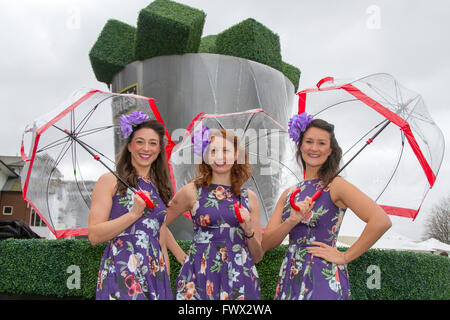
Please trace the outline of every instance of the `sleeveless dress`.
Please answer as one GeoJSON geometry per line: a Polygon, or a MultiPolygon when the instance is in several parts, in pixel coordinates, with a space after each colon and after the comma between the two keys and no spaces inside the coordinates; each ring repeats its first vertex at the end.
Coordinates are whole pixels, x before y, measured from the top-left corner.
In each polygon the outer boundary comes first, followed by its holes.
{"type": "MultiPolygon", "coordinates": [[[[259,300],[261,296],[260,291],[260,284],[256,268],[245,242],[244,230],[240,226],[234,212],[233,202],[240,200],[233,194],[230,186],[212,184],[207,187],[199,187],[197,191],[197,200],[191,213],[194,226],[194,237],[184,264],[181,269],[176,281],[176,300],[242,300],[246,299],[253,300],[259,300]]],[[[248,189],[242,189],[240,199],[243,207],[249,210],[248,189]]]]}
{"type": "MultiPolygon", "coordinates": [[[[329,262],[324,259],[312,256],[306,249],[314,241],[322,242],[333,247],[336,245],[339,230],[346,210],[337,207],[332,201],[327,187],[322,194],[316,201],[315,206],[302,222],[298,223],[289,233],[289,244],[281,266],[274,300],[304,300],[315,299],[324,300],[331,299],[335,300],[346,299],[351,299],[350,286],[347,265],[337,265],[329,262]]],[[[319,179],[301,181],[298,187],[302,190],[296,197],[296,201],[302,201],[307,196],[311,196],[324,185],[319,179]]],[[[291,207],[289,201],[292,190],[287,196],[282,215],[282,222],[289,218],[291,207]]]]}
{"type": "MultiPolygon", "coordinates": [[[[150,197],[155,206],[154,210],[145,209],[143,215],[123,232],[110,241],[106,247],[100,265],[98,276],[96,295],[97,300],[119,299],[124,300],[154,300],[158,299],[165,300],[172,300],[173,296],[162,250],[159,243],[160,227],[165,220],[166,212],[166,207],[159,195],[156,188],[151,181],[139,178],[139,188],[150,193],[150,197]]],[[[114,194],[110,220],[117,218],[131,210],[133,206],[133,193],[128,189],[125,195],[114,194]]]]}

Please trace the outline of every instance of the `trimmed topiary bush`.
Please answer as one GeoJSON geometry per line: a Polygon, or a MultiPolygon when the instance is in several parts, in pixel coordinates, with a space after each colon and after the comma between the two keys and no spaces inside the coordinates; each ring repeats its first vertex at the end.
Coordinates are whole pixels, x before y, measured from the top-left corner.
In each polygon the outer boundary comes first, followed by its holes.
{"type": "Polygon", "coordinates": [[[299,84],[299,81],[301,73],[300,69],[299,69],[294,66],[282,61],[282,71],[285,76],[291,81],[294,86],[294,91],[297,92],[299,84]]]}
{"type": "Polygon", "coordinates": [[[156,56],[189,53],[196,53],[199,47],[206,14],[202,11],[168,0],[156,0],[140,11],[137,24],[135,51],[135,55],[138,60],[142,60],[156,56]]]}
{"type": "Polygon", "coordinates": [[[217,53],[216,50],[216,43],[217,35],[209,35],[202,38],[200,44],[198,51],[198,53],[217,53]]]}
{"type": "Polygon", "coordinates": [[[293,84],[297,92],[300,74],[300,70],[293,66],[283,62],[281,56],[279,36],[254,19],[249,18],[217,35],[211,35],[201,38],[206,15],[203,11],[168,0],[156,0],[140,11],[136,28],[116,20],[109,20],[106,24],[89,54],[91,64],[97,79],[102,82],[110,84],[114,75],[128,64],[134,61],[165,55],[192,53],[210,53],[221,54],[239,57],[255,61],[272,67],[282,72],[293,84]]]}
{"type": "MultiPolygon", "coordinates": [[[[86,299],[95,299],[95,295],[99,266],[106,243],[92,247],[86,239],[74,240],[68,239],[56,240],[34,239],[8,239],[0,241],[0,293],[19,294],[31,294],[64,297],[82,297],[86,299]],[[80,288],[70,288],[71,278],[76,274],[72,267],[79,268],[80,276],[80,288]]],[[[418,299],[450,299],[450,258],[429,254],[371,249],[348,265],[353,300],[395,300],[418,299]],[[380,272],[379,279],[379,289],[371,289],[368,283],[372,274],[371,267],[378,268],[380,272]]],[[[262,261],[256,265],[261,283],[261,293],[263,301],[273,299],[281,263],[285,253],[286,245],[266,252],[262,261]]],[[[176,288],[175,281],[181,267],[170,252],[171,282],[174,292],[176,288]]],[[[190,241],[178,241],[183,250],[187,251],[190,241]]]]}
{"type": "Polygon", "coordinates": [[[226,55],[240,57],[258,62],[272,67],[282,72],[282,63],[279,36],[263,25],[254,19],[249,18],[233,26],[217,35],[216,44],[216,53],[226,55]]]}
{"type": "Polygon", "coordinates": [[[120,21],[111,19],[107,21],[94,45],[89,53],[90,62],[97,80],[109,84],[116,73],[130,63],[136,60],[134,54],[134,41],[136,32],[136,28],[120,21]]]}

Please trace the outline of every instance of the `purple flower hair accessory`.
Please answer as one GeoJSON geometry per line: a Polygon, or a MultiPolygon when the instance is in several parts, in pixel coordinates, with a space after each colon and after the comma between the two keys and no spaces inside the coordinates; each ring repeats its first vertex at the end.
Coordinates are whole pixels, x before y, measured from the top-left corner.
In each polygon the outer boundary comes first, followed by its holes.
{"type": "Polygon", "coordinates": [[[288,132],[290,137],[294,142],[298,142],[298,141],[300,137],[300,133],[305,131],[307,126],[308,126],[311,121],[314,115],[310,115],[305,112],[302,112],[304,113],[293,115],[295,116],[291,117],[288,123],[288,132]]]}
{"type": "Polygon", "coordinates": [[[122,132],[125,139],[126,139],[131,135],[133,131],[133,127],[134,127],[148,120],[149,116],[146,114],[140,111],[135,111],[129,114],[125,114],[120,117],[120,129],[122,132]]]}
{"type": "Polygon", "coordinates": [[[196,130],[192,135],[191,140],[193,144],[194,148],[194,150],[193,150],[195,154],[201,157],[206,149],[210,142],[210,129],[206,126],[202,126],[202,130],[196,130]]]}

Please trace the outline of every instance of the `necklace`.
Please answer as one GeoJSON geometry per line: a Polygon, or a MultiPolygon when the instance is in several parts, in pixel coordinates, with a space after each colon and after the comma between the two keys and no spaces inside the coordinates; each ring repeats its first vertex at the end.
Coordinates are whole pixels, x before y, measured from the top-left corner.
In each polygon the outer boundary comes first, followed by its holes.
{"type": "Polygon", "coordinates": [[[149,177],[140,176],[140,178],[146,182],[146,183],[150,183],[151,182],[149,177]]]}

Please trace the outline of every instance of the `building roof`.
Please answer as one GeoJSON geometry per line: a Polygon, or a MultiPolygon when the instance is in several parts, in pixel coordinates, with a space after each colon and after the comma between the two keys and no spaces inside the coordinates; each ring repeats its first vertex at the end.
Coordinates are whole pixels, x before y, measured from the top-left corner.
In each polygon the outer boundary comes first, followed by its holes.
{"type": "Polygon", "coordinates": [[[12,177],[18,177],[19,175],[19,173],[18,173],[12,168],[3,161],[0,158],[0,172],[5,175],[5,176],[9,178],[12,177]]]}
{"type": "Polygon", "coordinates": [[[436,250],[443,251],[450,253],[450,245],[444,243],[434,238],[430,238],[430,239],[420,242],[420,243],[428,246],[436,250]]]}
{"type": "Polygon", "coordinates": [[[7,180],[7,181],[1,190],[3,192],[9,191],[14,192],[22,192],[22,189],[20,177],[16,177],[18,178],[11,178],[7,180]]]}
{"type": "Polygon", "coordinates": [[[0,185],[1,191],[9,191],[20,192],[22,191],[20,177],[20,172],[25,164],[21,158],[22,157],[14,156],[0,156],[0,174],[6,177],[6,181],[2,187],[0,185]]]}
{"type": "Polygon", "coordinates": [[[0,165],[1,165],[5,166],[17,176],[19,176],[22,169],[24,165],[24,162],[20,156],[0,156],[0,165]]]}

